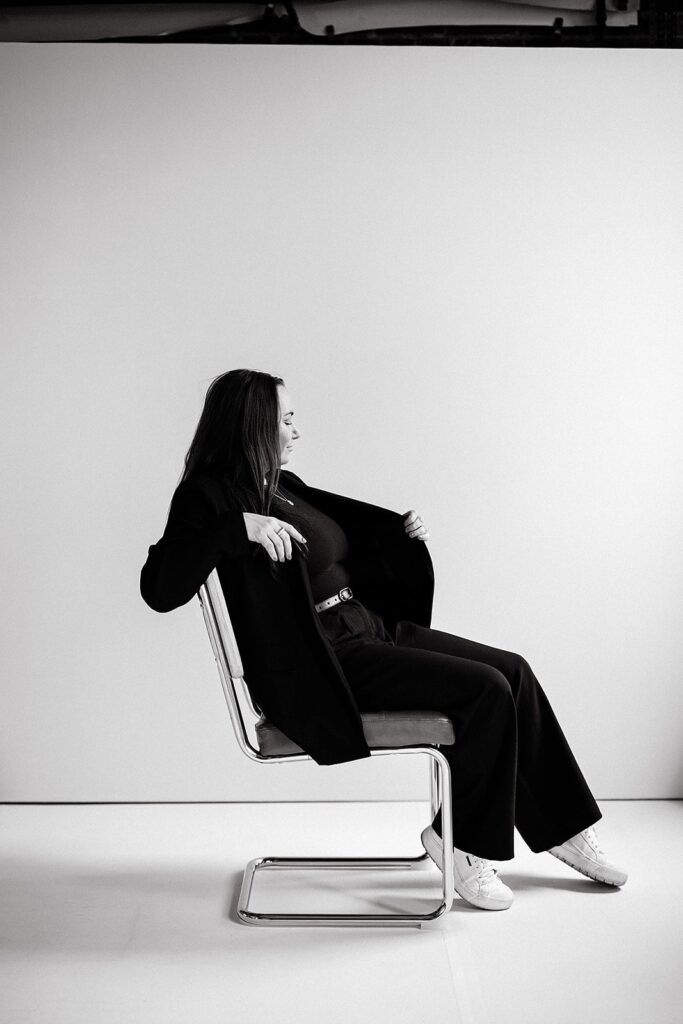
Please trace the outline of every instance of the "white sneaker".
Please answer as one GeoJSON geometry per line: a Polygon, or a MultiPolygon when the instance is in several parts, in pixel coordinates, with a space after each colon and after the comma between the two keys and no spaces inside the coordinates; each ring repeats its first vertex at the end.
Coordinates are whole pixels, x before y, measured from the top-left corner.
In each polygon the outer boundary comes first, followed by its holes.
{"type": "Polygon", "coordinates": [[[621,886],[625,884],[628,877],[627,873],[609,863],[604,853],[600,848],[593,826],[592,826],[558,846],[551,848],[548,852],[581,873],[597,881],[614,886],[621,886]]]}
{"type": "MultiPolygon", "coordinates": [[[[509,908],[514,900],[514,893],[497,876],[497,871],[489,861],[454,848],[454,890],[467,902],[481,909],[500,910],[509,908]]],[[[421,832],[421,839],[424,849],[443,874],[443,843],[430,824],[421,832]]]]}

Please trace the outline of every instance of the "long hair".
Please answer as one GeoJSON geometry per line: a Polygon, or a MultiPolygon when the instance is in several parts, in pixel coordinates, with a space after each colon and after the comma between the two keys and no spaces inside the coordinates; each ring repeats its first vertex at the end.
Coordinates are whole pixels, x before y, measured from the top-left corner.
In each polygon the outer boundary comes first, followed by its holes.
{"type": "Polygon", "coordinates": [[[279,483],[280,469],[279,421],[280,416],[277,386],[285,384],[282,378],[258,370],[234,369],[220,375],[211,382],[207,391],[203,409],[193,438],[185,457],[181,483],[197,473],[205,473],[224,483],[243,510],[265,515],[270,514],[271,501],[279,483]]]}

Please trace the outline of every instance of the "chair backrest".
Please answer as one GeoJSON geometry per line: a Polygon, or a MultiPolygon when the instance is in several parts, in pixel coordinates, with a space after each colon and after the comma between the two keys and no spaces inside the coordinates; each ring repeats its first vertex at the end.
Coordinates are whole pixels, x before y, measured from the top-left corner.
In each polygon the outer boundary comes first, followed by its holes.
{"type": "Polygon", "coordinates": [[[199,590],[198,595],[218,670],[224,694],[238,743],[245,754],[251,757],[260,756],[258,750],[252,743],[248,734],[243,711],[243,702],[247,705],[256,720],[260,715],[260,710],[254,702],[245,683],[242,663],[232,625],[217,571],[213,569],[199,590]]]}

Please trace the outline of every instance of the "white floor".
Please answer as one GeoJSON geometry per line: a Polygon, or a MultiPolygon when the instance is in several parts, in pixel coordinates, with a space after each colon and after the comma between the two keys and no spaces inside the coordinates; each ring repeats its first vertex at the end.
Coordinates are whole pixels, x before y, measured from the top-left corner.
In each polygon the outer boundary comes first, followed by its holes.
{"type": "MultiPolygon", "coordinates": [[[[416,1024],[679,1024],[683,1019],[683,878],[683,801],[601,802],[604,817],[598,828],[604,846],[631,875],[621,891],[590,882],[547,854],[533,855],[518,836],[515,860],[498,866],[517,898],[506,912],[481,912],[457,899],[452,910],[430,928],[257,928],[236,923],[235,908],[244,863],[258,855],[409,855],[421,852],[418,834],[428,819],[427,803],[70,805],[0,807],[1,922],[0,1021],[4,1024],[139,1024],[207,1024],[261,1020],[282,1024],[377,1022],[416,1024]]],[[[283,876],[273,872],[254,894],[255,904],[296,910],[378,905],[393,908],[436,900],[440,875],[432,865],[416,871],[354,877],[353,893],[343,878],[320,872],[279,893],[283,876]]]]}

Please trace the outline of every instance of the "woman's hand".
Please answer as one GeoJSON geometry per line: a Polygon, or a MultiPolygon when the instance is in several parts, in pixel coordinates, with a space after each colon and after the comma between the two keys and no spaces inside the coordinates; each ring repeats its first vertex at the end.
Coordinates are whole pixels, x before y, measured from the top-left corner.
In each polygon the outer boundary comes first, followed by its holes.
{"type": "Polygon", "coordinates": [[[411,510],[405,514],[404,523],[405,532],[412,538],[416,538],[426,542],[429,538],[429,533],[423,523],[421,517],[417,514],[415,510],[411,510]]]}
{"type": "Polygon", "coordinates": [[[306,539],[293,525],[271,516],[264,516],[254,513],[244,512],[243,515],[249,540],[262,545],[273,561],[284,561],[292,558],[292,545],[290,536],[306,544],[306,539]]]}

